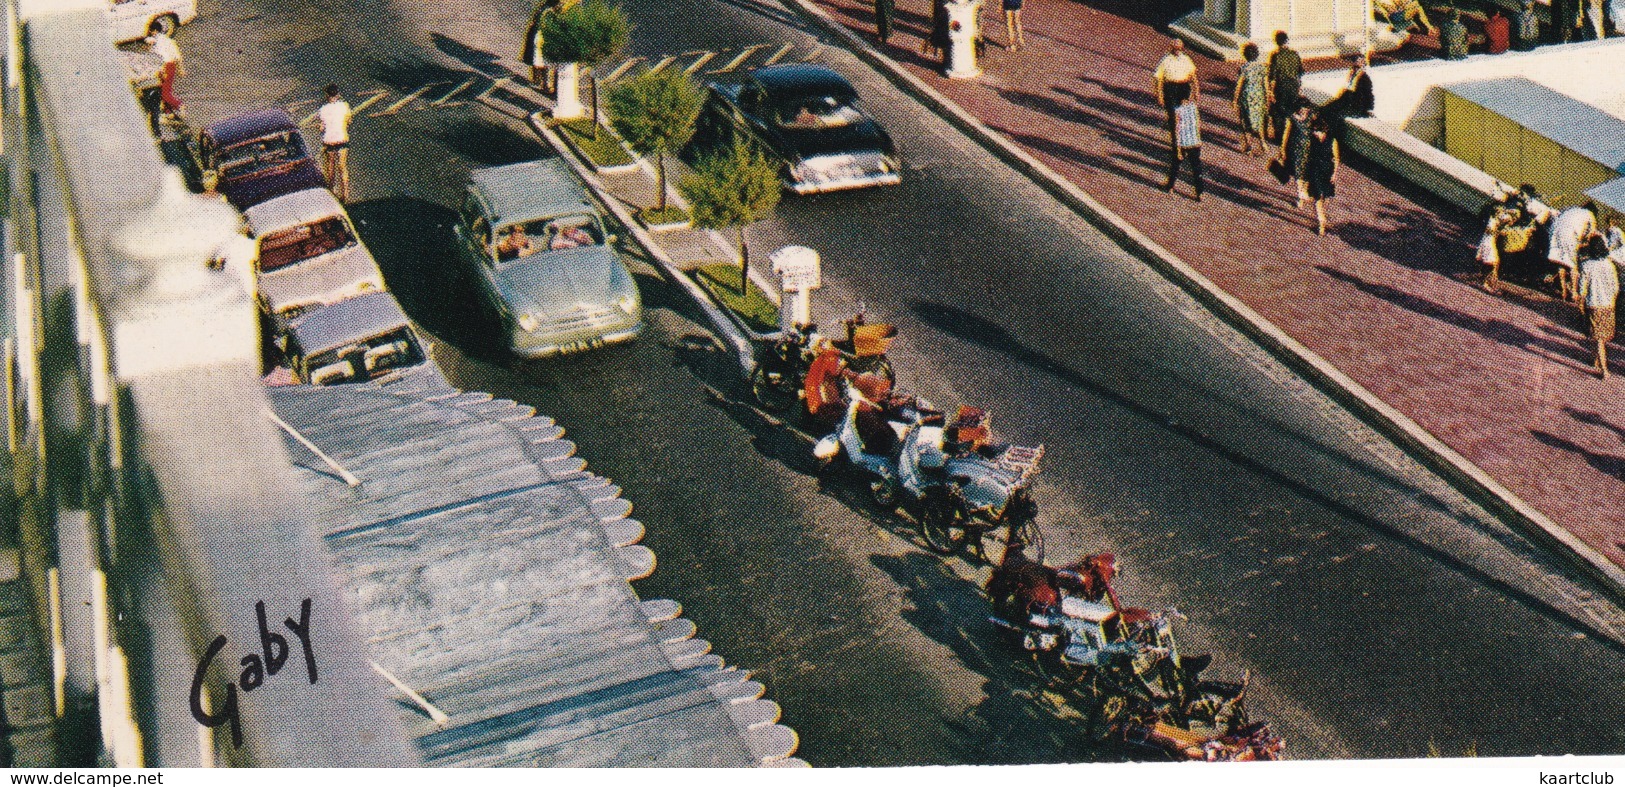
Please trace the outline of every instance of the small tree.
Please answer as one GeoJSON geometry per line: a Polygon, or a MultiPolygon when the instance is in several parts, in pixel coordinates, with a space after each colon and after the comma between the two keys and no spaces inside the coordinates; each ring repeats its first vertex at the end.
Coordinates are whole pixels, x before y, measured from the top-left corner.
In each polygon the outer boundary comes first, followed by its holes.
{"type": "MultiPolygon", "coordinates": [[[[625,14],[619,7],[602,0],[587,0],[553,12],[540,14],[543,58],[551,62],[576,64],[587,71],[594,139],[596,138],[599,115],[598,88],[594,68],[619,54],[629,43],[631,26],[625,14]]],[[[573,97],[561,97],[561,105],[580,103],[573,97]]],[[[574,89],[576,84],[569,82],[568,87],[574,89]]],[[[560,90],[564,90],[567,83],[561,83],[560,90]]]]}
{"type": "Polygon", "coordinates": [[[689,75],[678,69],[667,69],[655,72],[646,72],[616,85],[609,91],[608,100],[611,125],[636,152],[656,157],[658,204],[657,209],[663,211],[667,208],[664,156],[678,151],[693,137],[697,120],[705,99],[704,93],[689,75]]]}
{"type": "Polygon", "coordinates": [[[779,203],[781,188],[776,167],[758,151],[746,143],[736,141],[731,148],[702,157],[695,165],[693,173],[682,178],[678,185],[679,192],[691,203],[694,222],[699,228],[721,230],[734,229],[741,252],[740,293],[746,292],[750,260],[744,227],[765,217],[779,203]]]}

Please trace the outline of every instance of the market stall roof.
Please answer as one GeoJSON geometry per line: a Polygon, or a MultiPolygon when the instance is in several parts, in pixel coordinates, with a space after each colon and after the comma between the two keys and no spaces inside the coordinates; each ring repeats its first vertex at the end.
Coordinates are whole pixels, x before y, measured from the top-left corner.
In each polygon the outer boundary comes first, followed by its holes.
{"type": "Polygon", "coordinates": [[[287,445],[306,482],[309,504],[338,566],[379,669],[423,698],[422,704],[402,690],[398,706],[427,764],[466,766],[699,766],[806,765],[791,756],[799,741],[747,672],[725,666],[671,601],[642,601],[628,582],[654,571],[654,553],[636,543],[644,533],[617,487],[588,471],[553,421],[511,401],[457,391],[433,375],[410,375],[395,383],[319,388],[292,385],[268,391],[278,414],[363,483],[347,487],[320,457],[290,438],[287,445]]]}

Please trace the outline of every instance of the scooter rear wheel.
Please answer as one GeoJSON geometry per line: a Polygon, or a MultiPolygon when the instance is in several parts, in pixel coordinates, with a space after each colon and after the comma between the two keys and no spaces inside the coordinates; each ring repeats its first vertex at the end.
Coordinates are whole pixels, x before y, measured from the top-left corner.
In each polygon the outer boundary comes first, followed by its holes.
{"type": "Polygon", "coordinates": [[[788,411],[797,401],[797,392],[788,376],[770,374],[763,366],[759,365],[753,370],[750,381],[753,396],[762,407],[769,412],[780,413],[788,411]]]}

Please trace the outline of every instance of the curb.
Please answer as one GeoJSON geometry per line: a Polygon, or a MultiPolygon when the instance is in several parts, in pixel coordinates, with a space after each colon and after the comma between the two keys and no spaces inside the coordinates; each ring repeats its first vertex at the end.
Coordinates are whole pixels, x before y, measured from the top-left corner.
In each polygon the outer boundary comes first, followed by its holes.
{"type": "Polygon", "coordinates": [[[1194,296],[1202,305],[1261,346],[1462,491],[1561,556],[1620,603],[1625,604],[1625,570],[1504,487],[1490,475],[1227,292],[1060,175],[870,45],[809,0],[781,0],[891,80],[897,86],[1077,212],[1111,240],[1194,296]]]}
{"type": "Polygon", "coordinates": [[[626,229],[637,243],[657,264],[668,279],[678,282],[689,296],[703,311],[715,330],[732,346],[738,358],[742,379],[747,379],[755,366],[754,348],[750,338],[740,331],[709,295],[676,264],[652,236],[605,186],[587,164],[581,160],[564,140],[546,126],[544,112],[536,112],[529,116],[530,125],[542,138],[558,154],[626,229]]]}

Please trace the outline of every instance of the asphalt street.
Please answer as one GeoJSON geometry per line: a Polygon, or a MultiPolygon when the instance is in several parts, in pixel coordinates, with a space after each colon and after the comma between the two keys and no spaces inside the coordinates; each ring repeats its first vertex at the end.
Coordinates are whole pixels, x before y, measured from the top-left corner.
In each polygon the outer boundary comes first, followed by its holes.
{"type": "MultiPolygon", "coordinates": [[[[901,383],[940,404],[987,406],[1003,439],[1049,449],[1036,493],[1052,561],[1114,551],[1128,567],[1119,589],[1130,604],[1183,610],[1183,649],[1214,652],[1216,673],[1253,676],[1253,713],[1275,722],[1297,757],[1625,753],[1625,659],[1583,622],[1620,613],[1582,594],[1554,562],[1338,408],[1040,191],[840,50],[819,45],[780,4],[755,0],[624,0],[636,27],[631,55],[650,61],[720,51],[697,76],[752,46],[830,65],[849,77],[899,143],[908,167],[901,187],[787,200],[750,234],[755,250],[801,242],[824,253],[826,284],[815,303],[827,325],[858,305],[902,328],[894,357],[901,383]]],[[[565,426],[592,468],[625,488],[661,565],[638,589],[647,597],[676,597],[721,655],[757,673],[804,741],[799,755],[818,766],[1082,761],[1119,755],[1091,749],[1073,712],[1014,667],[987,622],[979,566],[923,551],[906,520],[874,514],[860,492],[814,478],[806,440],[755,412],[691,303],[647,266],[638,266],[652,329],[634,345],[548,362],[510,363],[449,251],[449,222],[468,169],[545,155],[520,120],[535,98],[501,79],[516,57],[529,3],[509,0],[339,2],[335,0],[202,2],[202,17],[180,34],[190,74],[180,87],[197,122],[274,104],[311,111],[324,83],[337,82],[356,104],[373,101],[355,122],[353,214],[407,310],[441,341],[439,356],[457,384],[533,405],[565,426]]]]}

